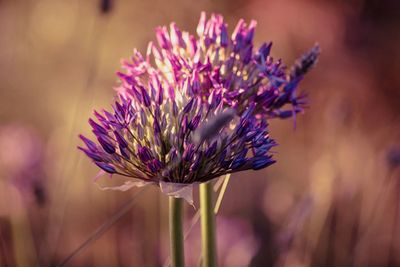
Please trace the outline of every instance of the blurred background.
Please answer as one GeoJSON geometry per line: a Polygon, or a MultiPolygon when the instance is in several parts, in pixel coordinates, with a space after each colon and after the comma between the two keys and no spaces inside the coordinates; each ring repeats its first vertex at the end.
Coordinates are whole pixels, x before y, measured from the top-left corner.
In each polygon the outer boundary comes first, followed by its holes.
{"type": "MultiPolygon", "coordinates": [[[[264,41],[273,41],[272,55],[289,65],[316,42],[320,44],[322,52],[319,62],[301,84],[301,89],[308,93],[310,106],[303,115],[298,116],[296,130],[291,120],[271,121],[271,135],[280,145],[275,148],[277,163],[263,171],[233,174],[218,216],[218,243],[219,265],[227,267],[262,266],[400,266],[400,38],[400,0],[287,0],[273,1],[259,0],[167,1],[87,0],[0,0],[0,266],[57,266],[92,235],[98,239],[86,246],[69,262],[69,266],[168,266],[168,234],[167,199],[156,187],[125,192],[101,191],[92,180],[99,170],[76,149],[79,133],[90,133],[87,120],[94,108],[109,107],[115,93],[113,89],[120,59],[129,57],[134,47],[144,52],[149,41],[155,40],[154,27],[175,21],[181,29],[194,32],[201,11],[222,13],[229,24],[231,32],[239,18],[257,20],[256,45],[264,41]],[[105,233],[93,235],[95,230],[114,216],[128,200],[135,205],[105,233]]],[[[196,223],[186,241],[187,266],[198,266],[200,253],[199,227],[196,223]]],[[[186,205],[186,229],[194,222],[196,210],[186,205]]]]}

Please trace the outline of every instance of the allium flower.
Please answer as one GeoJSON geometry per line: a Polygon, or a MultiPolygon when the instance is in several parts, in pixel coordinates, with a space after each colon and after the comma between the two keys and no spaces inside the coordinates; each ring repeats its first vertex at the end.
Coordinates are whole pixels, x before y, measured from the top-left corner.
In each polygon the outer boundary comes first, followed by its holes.
{"type": "MultiPolygon", "coordinates": [[[[81,137],[87,148],[80,148],[99,167],[106,172],[113,174],[118,174],[140,180],[142,182],[159,184],[165,192],[175,194],[180,187],[167,188],[171,183],[184,185],[205,182],[225,174],[250,169],[261,169],[275,162],[267,152],[276,144],[268,136],[267,125],[264,121],[256,120],[252,115],[255,106],[249,106],[240,117],[230,113],[231,122],[221,126],[216,137],[198,141],[193,140],[201,123],[214,121],[232,111],[223,111],[223,104],[221,100],[203,101],[198,97],[178,88],[172,97],[160,97],[160,89],[153,94],[148,95],[144,88],[136,101],[121,98],[120,102],[115,103],[113,115],[105,110],[102,114],[95,112],[99,124],[91,119],[89,121],[97,138],[97,144],[81,135],[81,137]]],[[[127,187],[135,184],[130,182],[127,187]]]]}
{"type": "Polygon", "coordinates": [[[266,118],[288,118],[301,111],[305,104],[305,96],[296,92],[299,83],[316,62],[319,54],[319,46],[315,45],[311,50],[306,53],[287,71],[285,65],[279,60],[274,61],[270,54],[272,43],[264,43],[256,50],[254,49],[253,38],[256,25],[256,21],[251,21],[248,27],[243,20],[239,21],[231,36],[228,35],[227,26],[221,15],[213,15],[208,21],[203,11],[197,29],[198,39],[187,32],[181,32],[173,22],[168,32],[167,27],[160,27],[156,29],[158,47],[150,41],[145,59],[136,49],[131,62],[122,61],[122,66],[127,72],[118,74],[122,81],[116,91],[125,96],[135,98],[136,92],[143,88],[149,87],[149,76],[158,75],[158,83],[162,82],[166,90],[171,90],[182,83],[186,90],[204,97],[212,96],[216,98],[223,97],[224,105],[237,108],[240,113],[249,105],[254,104],[256,113],[260,116],[266,118]]]}
{"type": "MultiPolygon", "coordinates": [[[[172,23],[169,34],[166,28],[157,28],[158,47],[150,43],[145,58],[136,49],[131,60],[121,62],[125,72],[118,72],[121,82],[117,89],[119,98],[113,107],[113,112],[104,111],[95,113],[98,123],[90,118],[89,122],[98,141],[94,142],[85,137],[80,136],[87,148],[79,148],[105,172],[118,174],[141,181],[141,184],[150,183],[158,184],[165,193],[190,199],[190,194],[185,189],[192,189],[188,185],[205,182],[225,174],[251,169],[257,170],[271,165],[274,161],[268,151],[276,144],[269,138],[266,119],[273,117],[286,118],[300,111],[305,98],[296,96],[295,88],[303,76],[316,60],[319,50],[317,46],[299,60],[288,75],[280,61],[274,62],[269,55],[271,44],[264,44],[254,54],[252,41],[254,33],[255,21],[248,28],[243,21],[239,22],[230,39],[227,33],[227,27],[220,15],[214,15],[207,22],[203,13],[197,30],[199,38],[195,38],[187,32],[182,32],[172,23]],[[282,108],[287,104],[293,105],[289,111],[282,108]]],[[[136,184],[130,181],[118,189],[125,190],[136,184]]]]}

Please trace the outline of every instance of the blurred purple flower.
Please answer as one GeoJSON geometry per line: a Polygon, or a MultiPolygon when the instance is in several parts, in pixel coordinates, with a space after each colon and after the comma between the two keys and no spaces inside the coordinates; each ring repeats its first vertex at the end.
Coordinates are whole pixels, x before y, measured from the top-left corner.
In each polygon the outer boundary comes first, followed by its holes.
{"type": "Polygon", "coordinates": [[[387,151],[386,155],[387,161],[388,164],[391,169],[394,169],[400,166],[400,146],[398,145],[392,145],[387,151]]]}
{"type": "Polygon", "coordinates": [[[43,144],[33,130],[24,126],[16,124],[9,124],[11,125],[0,126],[0,146],[3,148],[0,151],[0,175],[9,179],[9,182],[18,188],[26,200],[30,201],[32,200],[41,205],[46,201],[44,161],[44,157],[43,144]]]}

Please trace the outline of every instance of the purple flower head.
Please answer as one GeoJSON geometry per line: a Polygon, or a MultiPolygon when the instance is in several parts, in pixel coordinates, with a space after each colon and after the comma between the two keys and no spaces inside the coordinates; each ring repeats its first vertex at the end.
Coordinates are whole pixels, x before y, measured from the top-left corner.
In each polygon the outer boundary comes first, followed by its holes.
{"type": "MultiPolygon", "coordinates": [[[[169,32],[166,27],[157,29],[158,47],[151,43],[148,50],[149,52],[148,59],[144,60],[142,56],[136,55],[134,62],[127,68],[129,80],[135,80],[140,84],[147,74],[138,70],[151,65],[153,57],[156,70],[163,73],[168,83],[168,88],[172,88],[184,80],[186,81],[185,88],[195,94],[200,94],[202,99],[209,98],[214,99],[221,96],[225,107],[238,107],[238,113],[242,112],[245,107],[252,103],[256,106],[255,110],[261,118],[284,118],[292,117],[297,113],[302,111],[305,104],[305,97],[297,92],[298,85],[305,75],[316,64],[320,51],[317,44],[296,61],[293,67],[288,70],[281,60],[275,60],[270,56],[272,42],[263,43],[257,50],[253,43],[256,25],[254,20],[248,25],[241,19],[229,37],[227,25],[221,15],[214,14],[208,19],[203,11],[197,29],[197,38],[186,31],[180,31],[173,22],[169,32]],[[136,73],[142,73],[144,77],[139,77],[136,73]]],[[[191,101],[185,109],[191,109],[191,101]]],[[[131,91],[128,87],[122,91],[131,91]]]]}
{"type": "MultiPolygon", "coordinates": [[[[84,136],[80,136],[85,146],[79,148],[100,168],[104,171],[113,174],[119,174],[151,183],[158,183],[162,182],[182,184],[189,184],[199,182],[205,182],[224,174],[251,169],[259,169],[274,162],[267,151],[275,144],[269,137],[266,124],[256,119],[245,110],[239,117],[233,109],[222,110],[222,102],[217,106],[212,107],[207,101],[196,101],[195,93],[182,93],[184,84],[182,82],[175,92],[176,100],[166,97],[162,104],[158,100],[158,91],[153,97],[149,93],[149,102],[132,101],[130,105],[123,105],[124,100],[121,96],[121,103],[118,102],[119,110],[114,112],[112,117],[96,113],[96,117],[101,116],[102,122],[107,127],[101,127],[95,120],[90,120],[97,142],[92,141],[84,136]],[[178,110],[178,116],[173,116],[174,105],[178,110]],[[119,118],[121,114],[128,114],[122,122],[119,118]],[[164,127],[154,125],[159,125],[164,121],[164,127]],[[238,135],[238,124],[241,130],[238,135]],[[262,147],[257,150],[256,146],[262,147]],[[255,152],[260,150],[264,153],[255,152]]],[[[167,82],[161,77],[157,77],[160,81],[167,82]]]]}
{"type": "Polygon", "coordinates": [[[157,45],[150,43],[145,57],[135,50],[130,61],[122,61],[123,72],[116,73],[120,79],[117,89],[119,100],[115,104],[112,112],[94,112],[98,122],[90,118],[89,122],[97,139],[97,143],[81,137],[87,148],[80,149],[105,172],[119,174],[145,182],[159,184],[163,192],[170,193],[177,189],[167,187],[165,183],[183,186],[207,181],[225,174],[252,169],[256,170],[264,168],[274,163],[269,151],[276,144],[268,135],[266,119],[273,118],[287,118],[302,110],[303,100],[297,96],[296,89],[300,80],[316,61],[319,51],[317,46],[299,60],[289,74],[281,61],[275,61],[270,57],[271,43],[264,43],[258,50],[254,49],[253,40],[256,23],[252,21],[248,27],[242,19],[237,25],[233,33],[229,37],[227,25],[221,15],[213,15],[207,20],[203,12],[197,30],[197,38],[187,32],[179,30],[173,22],[169,31],[164,26],[156,29],[157,45]]]}

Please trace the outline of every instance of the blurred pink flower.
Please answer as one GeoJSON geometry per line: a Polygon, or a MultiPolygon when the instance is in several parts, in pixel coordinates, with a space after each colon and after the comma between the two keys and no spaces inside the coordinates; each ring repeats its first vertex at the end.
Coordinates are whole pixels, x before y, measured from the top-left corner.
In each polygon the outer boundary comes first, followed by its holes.
{"type": "Polygon", "coordinates": [[[24,198],[28,200],[35,200],[41,205],[45,199],[44,185],[43,180],[45,176],[44,171],[44,166],[43,143],[33,129],[26,126],[18,124],[10,124],[6,125],[0,126],[0,147],[3,147],[0,151],[0,173],[1,177],[5,178],[7,183],[13,184],[15,186],[19,189],[24,198]]]}

